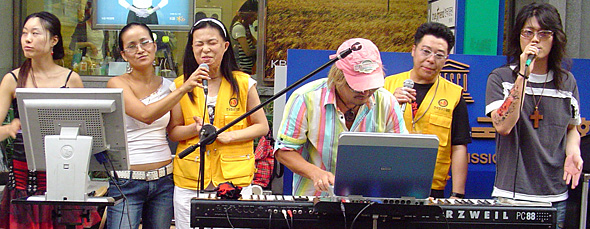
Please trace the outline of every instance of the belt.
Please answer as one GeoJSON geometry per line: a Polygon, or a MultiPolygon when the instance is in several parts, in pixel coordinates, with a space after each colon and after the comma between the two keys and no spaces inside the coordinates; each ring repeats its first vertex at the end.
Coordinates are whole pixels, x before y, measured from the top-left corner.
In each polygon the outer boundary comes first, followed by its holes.
{"type": "MultiPolygon", "coordinates": [[[[172,174],[173,170],[173,166],[171,162],[169,164],[160,168],[152,170],[146,171],[133,171],[129,170],[121,171],[116,171],[117,174],[119,178],[126,179],[141,180],[150,181],[157,180],[162,177],[172,174]]],[[[113,172],[110,173],[113,174],[113,172]]]]}

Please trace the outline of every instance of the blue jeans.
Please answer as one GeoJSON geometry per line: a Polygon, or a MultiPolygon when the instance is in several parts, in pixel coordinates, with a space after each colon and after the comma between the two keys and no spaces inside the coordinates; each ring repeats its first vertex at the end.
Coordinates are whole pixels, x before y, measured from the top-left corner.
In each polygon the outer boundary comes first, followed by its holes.
{"type": "MultiPolygon", "coordinates": [[[[170,228],[172,218],[174,214],[173,207],[173,194],[174,190],[173,175],[171,174],[157,180],[151,181],[146,181],[127,179],[120,179],[119,184],[127,199],[116,205],[108,207],[107,222],[107,228],[138,228],[141,222],[143,228],[170,228]]],[[[112,181],[109,181],[108,196],[117,196],[122,195],[112,181]]]]}
{"type": "Polygon", "coordinates": [[[556,216],[557,218],[557,228],[559,229],[564,228],[566,213],[567,201],[561,201],[557,202],[552,202],[552,207],[556,208],[557,212],[556,216]]]}

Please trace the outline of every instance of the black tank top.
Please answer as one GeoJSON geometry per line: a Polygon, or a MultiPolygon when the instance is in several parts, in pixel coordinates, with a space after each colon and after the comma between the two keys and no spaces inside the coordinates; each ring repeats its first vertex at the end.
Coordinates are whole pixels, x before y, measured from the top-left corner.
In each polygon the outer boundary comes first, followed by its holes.
{"type": "MultiPolygon", "coordinates": [[[[14,150],[13,155],[13,159],[21,161],[26,161],[26,155],[24,149],[22,134],[18,133],[13,143],[14,150]]],[[[20,118],[18,110],[18,106],[16,98],[13,98],[12,103],[14,118],[20,118]]],[[[70,71],[67,77],[65,84],[61,87],[59,88],[67,88],[67,82],[68,82],[73,71],[70,71]]],[[[17,82],[17,78],[16,76],[13,72],[9,72],[13,77],[17,82]]]]}
{"type": "MultiPolygon", "coordinates": [[[[16,98],[13,98],[12,103],[14,115],[14,118],[18,118],[20,117],[18,111],[18,107],[16,98]]],[[[63,86],[59,87],[62,88],[67,88],[67,84],[70,78],[73,71],[71,70],[69,73],[63,86]]],[[[13,72],[9,72],[13,77],[15,80],[16,81],[18,80],[16,76],[13,72]]]]}

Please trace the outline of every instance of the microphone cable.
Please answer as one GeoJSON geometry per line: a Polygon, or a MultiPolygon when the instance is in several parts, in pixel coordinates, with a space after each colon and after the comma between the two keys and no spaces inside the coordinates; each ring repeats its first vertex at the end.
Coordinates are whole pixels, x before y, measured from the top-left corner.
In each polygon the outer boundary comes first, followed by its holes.
{"type": "MultiPolygon", "coordinates": [[[[131,222],[129,214],[129,208],[127,198],[125,194],[123,192],[119,184],[118,183],[119,179],[116,172],[113,164],[111,159],[106,151],[104,151],[99,154],[103,154],[105,158],[109,163],[112,168],[113,174],[115,175],[116,179],[112,176],[107,167],[107,163],[102,163],[105,169],[107,175],[117,189],[121,194],[123,199],[123,208],[119,222],[119,228],[121,228],[122,220],[123,222],[123,217],[125,212],[124,210],[126,209],[129,228],[131,229],[131,222]]],[[[132,171],[130,171],[130,175],[129,179],[133,178],[131,177],[132,171]]],[[[108,211],[107,207],[104,211],[108,211]]]]}
{"type": "Polygon", "coordinates": [[[231,228],[235,228],[230,219],[228,210],[226,207],[225,212],[225,214],[229,224],[231,227],[231,228]]]}
{"type": "Polygon", "coordinates": [[[272,211],[269,211],[268,222],[268,228],[270,229],[272,225],[272,211]]]}
{"type": "Polygon", "coordinates": [[[340,202],[340,208],[343,215],[344,221],[344,229],[347,229],[347,221],[345,207],[343,202],[342,201],[338,201],[340,202]]]}
{"type": "Polygon", "coordinates": [[[445,212],[445,211],[440,205],[439,207],[440,211],[439,213],[440,217],[444,220],[444,225],[445,225],[447,229],[448,229],[452,228],[450,227],[450,223],[447,218],[445,212]]]}
{"type": "MultiPolygon", "coordinates": [[[[514,175],[513,188],[513,193],[512,191],[513,196],[512,199],[515,200],[517,180],[519,161],[521,157],[522,152],[521,151],[521,146],[520,148],[521,141],[520,134],[521,130],[521,126],[519,123],[520,118],[522,118],[522,114],[524,105],[524,101],[526,93],[527,77],[523,77],[523,86],[521,94],[521,102],[519,111],[520,115],[519,120],[518,119],[515,125],[516,125],[516,131],[515,135],[516,145],[516,153],[517,155],[514,175]]],[[[525,64],[525,76],[528,76],[529,72],[529,66],[531,61],[527,60],[525,64]]],[[[533,59],[534,58],[533,54],[528,57],[533,56],[533,59]]],[[[515,86],[516,84],[516,79],[515,81],[515,86]]],[[[517,72],[517,76],[518,78],[518,74],[517,72]]]]}
{"type": "MultiPolygon", "coordinates": [[[[203,120],[201,128],[198,133],[200,142],[202,142],[203,133],[205,129],[203,128],[205,124],[206,117],[206,113],[208,109],[208,81],[206,80],[202,80],[204,95],[204,104],[202,120],[203,120]]],[[[204,171],[199,171],[198,175],[197,184],[197,190],[201,190],[202,193],[205,189],[205,187],[203,187],[199,187],[202,185],[199,184],[203,183],[203,185],[202,186],[204,186],[204,184],[205,183],[200,180],[204,178],[200,175],[202,174],[204,175],[204,171]]],[[[209,70],[209,66],[205,63],[201,63],[198,68],[202,67],[208,70],[209,70]]],[[[199,158],[199,164],[204,163],[205,163],[204,159],[204,155],[203,153],[203,158],[199,158]]],[[[206,144],[203,144],[199,147],[206,147],[206,144]]],[[[201,157],[201,154],[199,154],[199,157],[201,157]]],[[[201,169],[201,166],[199,166],[199,169],[201,169]]],[[[200,151],[204,149],[199,149],[200,151]]]]}
{"type": "MultiPolygon", "coordinates": [[[[205,94],[204,101],[203,115],[202,118],[203,122],[200,130],[199,131],[199,140],[202,141],[201,137],[203,137],[203,134],[204,128],[206,117],[206,113],[208,109],[208,101],[207,103],[208,97],[208,92],[204,91],[204,96],[205,94]]],[[[202,177],[201,176],[202,173],[204,176],[204,170],[203,172],[199,171],[198,178],[197,182],[198,182],[197,186],[197,190],[199,190],[204,191],[205,187],[200,187],[201,182],[199,181],[204,178],[202,177]]],[[[199,162],[201,163],[205,163],[204,160],[204,158],[199,158],[199,162]]],[[[206,144],[203,144],[199,147],[206,147],[206,144]]]]}
{"type": "Polygon", "coordinates": [[[352,222],[351,225],[350,229],[353,229],[354,228],[354,224],[359,216],[369,207],[373,205],[374,204],[376,203],[374,202],[370,202],[357,213],[352,222]]]}

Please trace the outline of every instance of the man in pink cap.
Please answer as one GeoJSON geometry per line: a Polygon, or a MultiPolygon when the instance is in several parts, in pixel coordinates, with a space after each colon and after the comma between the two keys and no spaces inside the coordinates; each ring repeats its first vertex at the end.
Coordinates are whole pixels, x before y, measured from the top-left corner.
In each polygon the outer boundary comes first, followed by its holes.
{"type": "Polygon", "coordinates": [[[340,46],[337,53],[349,48],[358,41],[363,48],[353,52],[348,56],[338,61],[332,67],[327,77],[309,83],[296,90],[290,97],[287,103],[275,147],[275,155],[278,160],[294,172],[293,181],[293,195],[319,195],[323,191],[328,191],[330,186],[333,185],[336,160],[336,152],[340,133],[345,131],[362,132],[377,132],[408,133],[403,120],[401,111],[397,102],[391,93],[382,88],[384,84],[384,73],[379,50],[370,40],[359,38],[355,38],[346,41],[340,46]]]}

